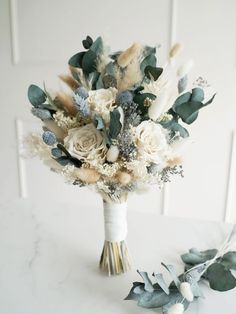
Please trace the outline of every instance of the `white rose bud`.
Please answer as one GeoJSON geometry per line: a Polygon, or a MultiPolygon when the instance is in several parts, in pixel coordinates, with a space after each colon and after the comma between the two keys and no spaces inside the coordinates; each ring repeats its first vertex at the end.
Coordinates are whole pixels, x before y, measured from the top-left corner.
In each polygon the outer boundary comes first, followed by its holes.
{"type": "Polygon", "coordinates": [[[132,178],[130,174],[126,172],[122,171],[121,171],[119,172],[118,172],[117,176],[118,180],[122,185],[126,185],[130,183],[132,178]]]}
{"type": "Polygon", "coordinates": [[[192,302],[194,298],[190,284],[187,282],[182,282],[180,285],[180,291],[182,295],[187,301],[192,302]]]}
{"type": "Polygon", "coordinates": [[[182,303],[179,303],[175,304],[168,310],[168,314],[182,314],[184,311],[184,307],[182,303]]]}
{"type": "Polygon", "coordinates": [[[107,161],[111,162],[115,162],[118,158],[119,154],[119,150],[117,146],[115,145],[111,145],[107,152],[107,156],[106,157],[107,161]]]}
{"type": "Polygon", "coordinates": [[[188,61],[178,68],[177,73],[177,74],[179,77],[183,77],[188,74],[193,66],[194,65],[193,60],[190,60],[188,61]]]}

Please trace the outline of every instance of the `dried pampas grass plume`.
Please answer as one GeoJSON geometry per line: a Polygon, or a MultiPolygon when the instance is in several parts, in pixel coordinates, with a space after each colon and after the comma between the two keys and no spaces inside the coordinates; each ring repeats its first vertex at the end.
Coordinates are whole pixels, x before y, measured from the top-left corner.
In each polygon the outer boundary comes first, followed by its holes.
{"type": "Polygon", "coordinates": [[[180,157],[176,157],[172,159],[169,159],[167,162],[167,163],[169,167],[174,167],[178,165],[181,165],[182,163],[182,158],[180,157]]]}
{"type": "Polygon", "coordinates": [[[59,78],[70,87],[73,91],[79,87],[79,84],[72,76],[64,74],[60,74],[62,75],[59,75],[59,78]]]}
{"type": "Polygon", "coordinates": [[[127,67],[135,57],[136,57],[140,54],[142,47],[139,43],[134,43],[134,44],[122,53],[121,53],[117,59],[117,62],[120,67],[123,68],[127,67]]]}
{"type": "Polygon", "coordinates": [[[74,104],[72,97],[70,95],[63,92],[58,92],[56,95],[56,100],[62,107],[67,113],[73,116],[77,116],[75,115],[79,112],[74,104]]]}
{"type": "Polygon", "coordinates": [[[76,169],[75,173],[78,179],[87,184],[91,184],[95,183],[100,179],[100,175],[95,169],[87,168],[78,168],[80,169],[76,169]]]}
{"type": "Polygon", "coordinates": [[[127,67],[124,74],[122,73],[118,73],[120,74],[117,79],[117,86],[119,91],[123,91],[127,90],[132,87],[136,84],[142,80],[142,74],[140,68],[140,63],[137,56],[127,67]]]}

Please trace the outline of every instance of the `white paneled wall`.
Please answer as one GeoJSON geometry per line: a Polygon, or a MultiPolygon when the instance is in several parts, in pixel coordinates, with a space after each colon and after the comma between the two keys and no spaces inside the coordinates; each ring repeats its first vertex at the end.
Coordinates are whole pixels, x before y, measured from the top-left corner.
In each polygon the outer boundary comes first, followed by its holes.
{"type": "Polygon", "coordinates": [[[236,219],[236,133],[234,93],[236,80],[236,20],[234,16],[236,9],[236,2],[232,0],[165,0],[128,1],[62,0],[0,0],[0,21],[1,57],[0,61],[1,97],[0,135],[1,147],[0,164],[2,183],[0,201],[23,197],[35,199],[45,204],[47,199],[52,198],[70,202],[82,210],[83,204],[90,202],[95,208],[100,200],[98,196],[91,191],[64,184],[62,178],[51,172],[37,160],[22,159],[17,142],[29,131],[39,129],[39,125],[29,113],[30,108],[26,96],[27,87],[31,82],[40,85],[45,80],[48,86],[56,87],[59,83],[56,79],[56,75],[65,71],[68,58],[81,49],[81,40],[88,34],[94,37],[102,35],[114,50],[123,49],[136,40],[152,45],[161,44],[158,61],[163,63],[170,47],[176,41],[184,42],[185,48],[183,58],[193,58],[196,65],[192,75],[193,80],[200,75],[206,78],[218,93],[215,103],[204,110],[195,124],[189,128],[193,142],[186,151],[184,161],[185,179],[176,178],[161,191],[156,187],[142,195],[133,195],[130,199],[130,208],[143,211],[153,211],[172,216],[180,216],[205,219],[231,221],[236,219]]]}

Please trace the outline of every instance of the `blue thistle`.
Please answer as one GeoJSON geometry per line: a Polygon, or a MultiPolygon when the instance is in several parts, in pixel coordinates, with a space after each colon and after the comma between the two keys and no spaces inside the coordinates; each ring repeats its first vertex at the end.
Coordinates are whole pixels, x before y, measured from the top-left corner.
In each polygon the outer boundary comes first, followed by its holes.
{"type": "Polygon", "coordinates": [[[51,117],[50,111],[46,109],[42,109],[33,107],[31,110],[32,114],[38,118],[42,120],[50,119],[51,117]]]}
{"type": "Polygon", "coordinates": [[[88,98],[89,95],[87,90],[82,86],[78,88],[74,91],[75,94],[80,96],[81,97],[85,99],[88,98]]]}
{"type": "Polygon", "coordinates": [[[52,148],[51,151],[52,156],[56,158],[58,158],[62,156],[62,151],[58,148],[52,148]]]}
{"type": "Polygon", "coordinates": [[[82,114],[84,116],[88,116],[90,114],[90,110],[86,99],[85,99],[78,94],[76,94],[74,93],[73,97],[75,104],[78,109],[82,114]]]}
{"type": "Polygon", "coordinates": [[[131,103],[133,99],[133,96],[131,92],[129,91],[124,91],[117,95],[116,102],[120,105],[127,103],[131,103]]]}
{"type": "Polygon", "coordinates": [[[57,139],[54,133],[50,131],[45,131],[42,136],[42,138],[45,144],[49,145],[50,146],[54,145],[57,141],[57,139]]]}

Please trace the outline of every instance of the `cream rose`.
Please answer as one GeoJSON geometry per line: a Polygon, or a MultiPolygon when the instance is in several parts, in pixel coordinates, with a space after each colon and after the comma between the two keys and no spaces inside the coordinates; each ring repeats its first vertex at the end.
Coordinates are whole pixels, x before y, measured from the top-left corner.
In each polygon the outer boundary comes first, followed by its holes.
{"type": "Polygon", "coordinates": [[[100,132],[95,128],[93,124],[88,124],[82,127],[70,129],[68,132],[68,136],[64,139],[64,144],[66,148],[72,156],[82,161],[87,162],[93,165],[96,161],[100,163],[105,161],[107,150],[105,140],[100,132]]]}
{"type": "Polygon", "coordinates": [[[168,145],[166,137],[166,132],[164,128],[160,125],[153,122],[149,120],[150,121],[144,121],[137,126],[134,130],[134,139],[136,146],[138,150],[138,158],[144,160],[148,162],[161,163],[165,160],[168,153],[168,145]]]}
{"type": "Polygon", "coordinates": [[[93,90],[89,91],[89,96],[87,99],[88,104],[92,115],[97,113],[98,114],[103,118],[106,124],[109,123],[110,116],[110,112],[114,109],[117,92],[116,88],[111,87],[107,89],[103,89],[93,90]]]}

